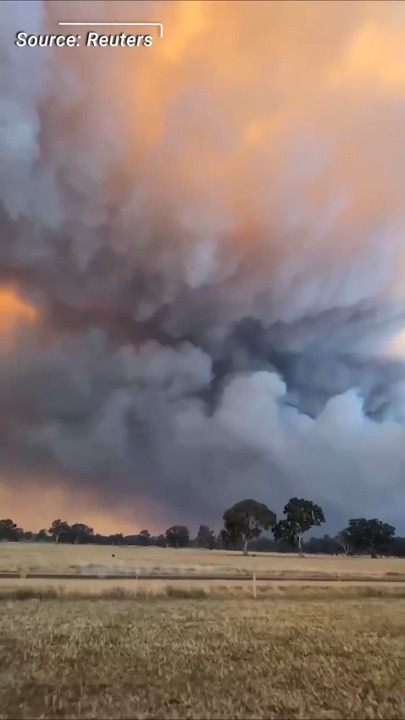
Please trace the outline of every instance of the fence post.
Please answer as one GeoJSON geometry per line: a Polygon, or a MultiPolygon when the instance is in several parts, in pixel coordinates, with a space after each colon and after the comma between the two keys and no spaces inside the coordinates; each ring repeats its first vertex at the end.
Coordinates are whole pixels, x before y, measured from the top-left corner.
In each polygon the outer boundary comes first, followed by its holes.
{"type": "Polygon", "coordinates": [[[135,591],[134,595],[136,599],[137,596],[138,585],[139,577],[139,570],[137,570],[135,585],[135,591]]]}
{"type": "Polygon", "coordinates": [[[255,600],[257,596],[256,583],[256,573],[254,570],[253,575],[253,588],[252,586],[253,593],[253,597],[255,600]]]}

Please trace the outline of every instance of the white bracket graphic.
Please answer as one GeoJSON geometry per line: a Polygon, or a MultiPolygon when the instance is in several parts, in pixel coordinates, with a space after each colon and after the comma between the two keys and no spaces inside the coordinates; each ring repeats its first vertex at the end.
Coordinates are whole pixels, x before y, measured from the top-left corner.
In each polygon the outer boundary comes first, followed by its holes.
{"type": "Polygon", "coordinates": [[[59,22],[58,25],[61,26],[65,26],[98,27],[96,26],[111,27],[128,26],[159,27],[159,34],[160,38],[163,38],[163,23],[153,22],[96,22],[92,23],[88,22],[59,22]]]}

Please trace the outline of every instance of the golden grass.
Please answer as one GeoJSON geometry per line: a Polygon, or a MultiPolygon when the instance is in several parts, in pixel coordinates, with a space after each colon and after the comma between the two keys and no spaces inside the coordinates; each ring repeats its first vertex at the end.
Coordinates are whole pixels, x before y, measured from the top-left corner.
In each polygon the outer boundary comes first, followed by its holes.
{"type": "Polygon", "coordinates": [[[217,550],[213,551],[193,549],[176,549],[149,547],[113,547],[86,545],[79,546],[29,543],[0,543],[0,571],[72,573],[132,573],[138,570],[142,573],[167,575],[179,573],[190,575],[198,574],[244,575],[256,572],[268,575],[285,575],[289,577],[305,574],[326,577],[346,577],[358,575],[371,577],[390,576],[394,579],[405,578],[405,558],[349,558],[342,556],[308,556],[302,559],[294,555],[267,554],[245,557],[240,553],[217,550]]]}
{"type": "Polygon", "coordinates": [[[71,718],[77,720],[88,718],[172,719],[177,718],[267,718],[373,719],[405,718],[404,673],[405,600],[385,600],[296,602],[284,599],[276,602],[192,600],[138,601],[76,600],[70,602],[51,600],[0,601],[0,718],[71,718]]]}
{"type": "MultiPolygon", "coordinates": [[[[169,597],[227,599],[253,598],[253,584],[245,582],[224,579],[216,581],[190,579],[182,581],[154,580],[144,582],[125,579],[119,580],[47,580],[32,579],[20,579],[0,580],[0,598],[30,599],[34,598],[45,599],[53,598],[68,599],[104,598],[111,599],[160,599],[169,597]]],[[[405,585],[391,582],[381,584],[375,581],[363,582],[359,585],[356,581],[341,583],[328,581],[324,582],[286,580],[282,581],[257,581],[256,586],[256,599],[282,599],[280,598],[331,600],[377,597],[395,598],[405,598],[405,585]]]]}

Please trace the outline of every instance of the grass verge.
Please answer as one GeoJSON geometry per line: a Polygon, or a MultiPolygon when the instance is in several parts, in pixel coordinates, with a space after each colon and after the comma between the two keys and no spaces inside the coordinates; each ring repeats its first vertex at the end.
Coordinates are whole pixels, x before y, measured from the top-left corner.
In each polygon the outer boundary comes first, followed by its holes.
{"type": "MultiPolygon", "coordinates": [[[[243,585],[208,585],[203,586],[183,585],[181,583],[169,584],[158,583],[154,586],[147,585],[138,589],[131,589],[115,586],[99,589],[97,582],[90,589],[84,589],[70,581],[64,585],[52,586],[47,585],[24,587],[7,587],[0,589],[0,601],[51,600],[77,601],[82,600],[119,600],[132,601],[181,599],[196,600],[213,600],[252,599],[252,587],[243,585]]],[[[257,587],[256,601],[284,599],[329,601],[365,599],[405,599],[405,587],[379,585],[321,586],[303,585],[273,585],[257,587]]]]}

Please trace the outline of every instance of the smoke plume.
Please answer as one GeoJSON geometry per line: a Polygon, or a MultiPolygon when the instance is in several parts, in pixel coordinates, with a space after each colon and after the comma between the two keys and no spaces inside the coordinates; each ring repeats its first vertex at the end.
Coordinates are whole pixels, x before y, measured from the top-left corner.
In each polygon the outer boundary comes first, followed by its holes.
{"type": "Polygon", "coordinates": [[[231,502],[251,495],[279,512],[292,494],[307,497],[323,505],[332,529],[361,513],[400,523],[405,483],[405,340],[404,242],[405,220],[405,8],[401,3],[123,2],[42,2],[1,3],[0,86],[0,473],[3,484],[28,494],[33,475],[51,492],[58,488],[77,497],[91,495],[97,508],[128,508],[138,523],[141,507],[163,522],[216,522],[231,502]],[[16,48],[15,33],[61,32],[57,21],[162,21],[164,38],[154,31],[152,48],[86,48],[84,27],[79,48],[16,48]]]}

